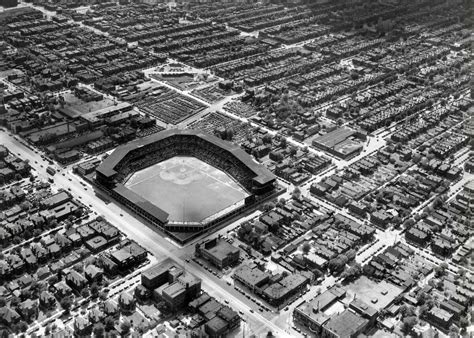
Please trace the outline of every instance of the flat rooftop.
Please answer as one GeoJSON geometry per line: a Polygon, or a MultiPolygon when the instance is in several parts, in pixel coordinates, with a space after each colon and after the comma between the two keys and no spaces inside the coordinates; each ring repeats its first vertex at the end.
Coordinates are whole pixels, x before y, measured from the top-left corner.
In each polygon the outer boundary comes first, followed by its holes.
{"type": "Polygon", "coordinates": [[[209,249],[204,249],[207,251],[215,257],[219,259],[223,259],[227,257],[228,255],[237,251],[239,251],[240,250],[224,240],[221,240],[213,247],[209,249]]]}
{"type": "Polygon", "coordinates": [[[399,287],[385,281],[375,282],[365,276],[362,276],[343,288],[347,290],[347,298],[352,300],[354,296],[377,310],[384,308],[394,300],[397,296],[401,294],[403,290],[399,287]]]}
{"type": "Polygon", "coordinates": [[[368,320],[363,318],[349,310],[345,310],[345,311],[331,318],[328,322],[324,324],[324,327],[340,337],[351,337],[355,334],[359,332],[368,324],[368,320]]]}

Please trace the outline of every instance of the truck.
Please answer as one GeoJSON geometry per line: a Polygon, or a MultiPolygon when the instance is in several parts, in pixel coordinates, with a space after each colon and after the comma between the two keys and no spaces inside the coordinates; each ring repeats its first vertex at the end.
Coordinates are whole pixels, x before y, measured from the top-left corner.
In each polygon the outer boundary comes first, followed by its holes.
{"type": "Polygon", "coordinates": [[[52,176],[54,176],[56,172],[55,169],[50,166],[49,165],[46,169],[46,172],[52,176]]]}

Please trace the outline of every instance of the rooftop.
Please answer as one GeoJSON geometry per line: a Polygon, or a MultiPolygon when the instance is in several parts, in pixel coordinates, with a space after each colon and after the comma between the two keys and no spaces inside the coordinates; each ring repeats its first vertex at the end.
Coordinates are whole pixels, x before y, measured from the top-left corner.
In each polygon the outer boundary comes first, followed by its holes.
{"type": "Polygon", "coordinates": [[[163,294],[165,294],[172,298],[174,298],[183,293],[184,291],[185,293],[185,288],[182,283],[176,282],[174,283],[169,285],[165,288],[163,290],[163,294]]]}
{"type": "Polygon", "coordinates": [[[208,252],[218,259],[222,260],[226,258],[229,254],[232,254],[238,251],[239,251],[239,249],[224,240],[218,241],[215,246],[205,250],[209,251],[208,252]]]}
{"type": "Polygon", "coordinates": [[[328,322],[324,324],[324,328],[330,331],[334,334],[339,337],[351,337],[355,334],[360,333],[367,324],[368,324],[368,320],[363,318],[349,310],[345,310],[345,311],[331,318],[328,322]]]}
{"type": "Polygon", "coordinates": [[[215,317],[206,323],[206,324],[211,330],[215,332],[219,332],[226,329],[228,325],[227,322],[217,316],[215,317]]]}
{"type": "Polygon", "coordinates": [[[235,271],[235,275],[238,276],[247,283],[254,286],[259,284],[263,282],[267,279],[269,278],[269,274],[262,271],[256,268],[253,269],[246,265],[240,267],[235,271]]]}

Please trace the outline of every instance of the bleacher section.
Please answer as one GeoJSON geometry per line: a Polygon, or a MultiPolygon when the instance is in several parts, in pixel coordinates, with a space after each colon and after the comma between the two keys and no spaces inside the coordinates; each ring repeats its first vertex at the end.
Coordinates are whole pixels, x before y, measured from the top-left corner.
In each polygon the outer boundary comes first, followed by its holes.
{"type": "MultiPolygon", "coordinates": [[[[167,213],[156,207],[152,207],[149,202],[133,198],[134,194],[128,193],[124,185],[133,173],[176,156],[191,156],[227,173],[243,187],[252,196],[246,200],[251,203],[260,197],[267,196],[275,191],[275,176],[266,168],[256,162],[244,151],[235,145],[199,131],[189,130],[166,130],[143,139],[139,139],[117,148],[112,154],[103,161],[96,171],[96,182],[104,188],[115,198],[126,205],[139,214],[161,228],[175,231],[190,232],[204,230],[211,224],[187,225],[168,224],[167,213]]],[[[213,224],[217,223],[216,219],[213,224]]]]}

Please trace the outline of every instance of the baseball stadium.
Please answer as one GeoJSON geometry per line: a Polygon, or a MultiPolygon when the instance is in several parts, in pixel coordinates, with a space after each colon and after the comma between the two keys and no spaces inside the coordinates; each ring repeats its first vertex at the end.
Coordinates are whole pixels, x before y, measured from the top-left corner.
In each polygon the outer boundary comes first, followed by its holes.
{"type": "Polygon", "coordinates": [[[179,130],[175,129],[161,132],[142,139],[138,139],[115,149],[96,169],[96,183],[112,197],[141,217],[158,230],[163,231],[179,243],[183,244],[227,220],[255,206],[276,192],[275,176],[267,169],[236,145],[196,130],[179,130]]]}

